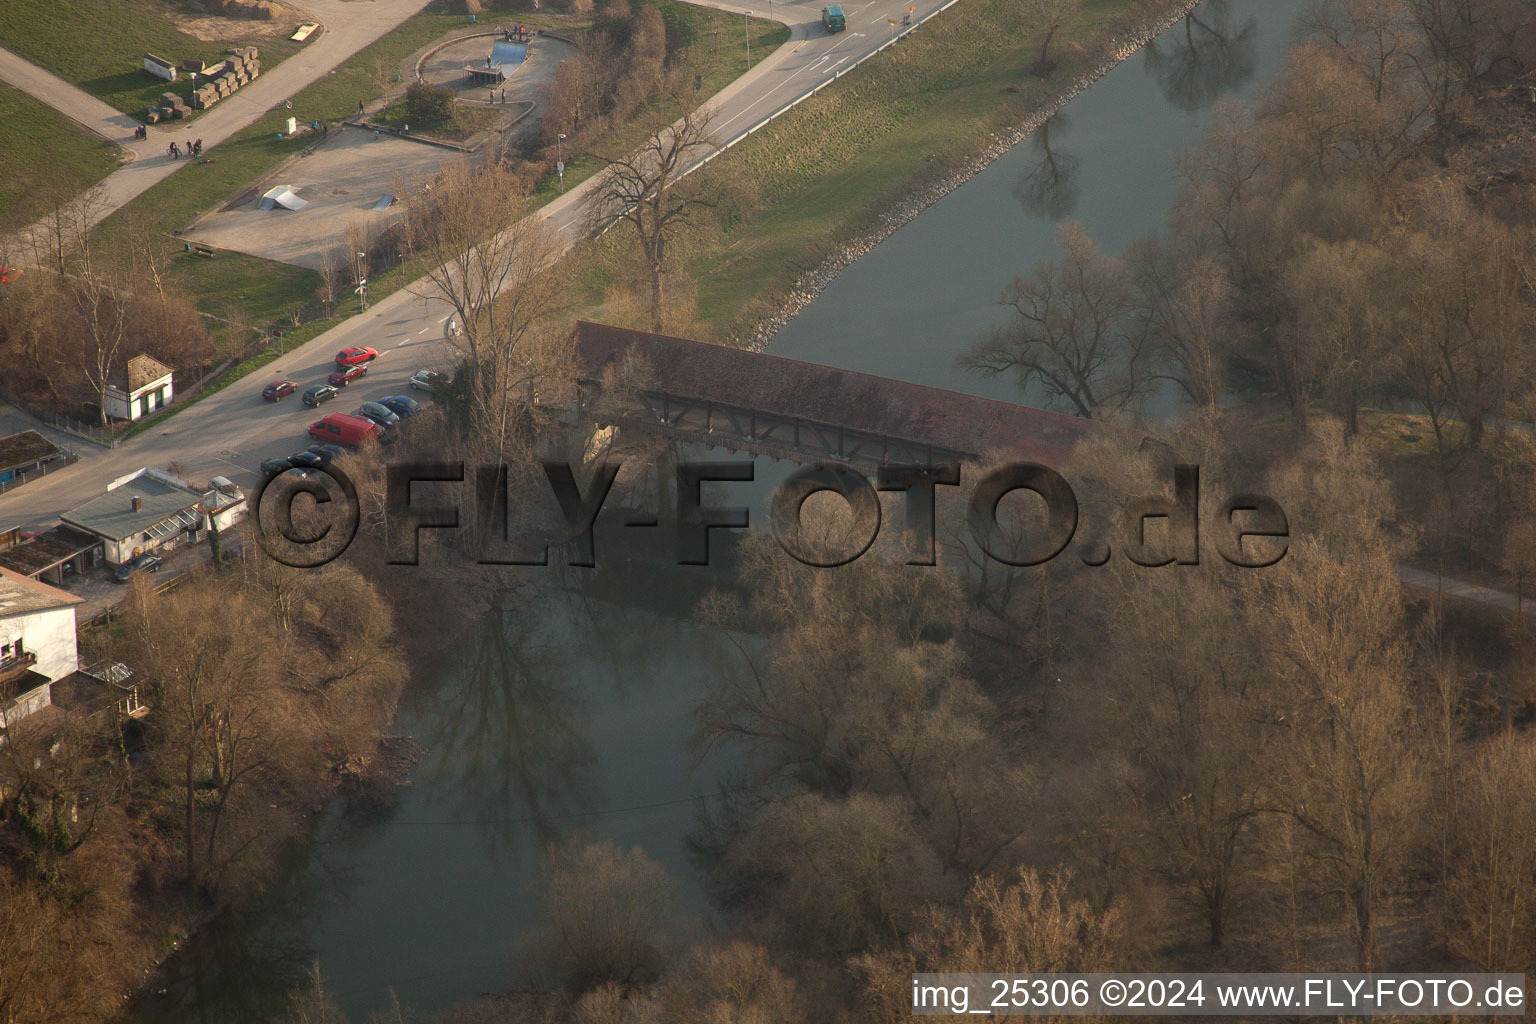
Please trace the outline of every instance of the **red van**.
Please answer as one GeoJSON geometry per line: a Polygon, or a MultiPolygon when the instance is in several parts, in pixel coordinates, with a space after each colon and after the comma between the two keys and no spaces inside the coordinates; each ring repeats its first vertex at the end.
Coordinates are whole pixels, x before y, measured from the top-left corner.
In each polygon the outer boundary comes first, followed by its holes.
{"type": "Polygon", "coordinates": [[[318,442],[336,444],[354,448],[379,441],[379,430],[376,424],[367,419],[346,414],[332,413],[309,425],[307,431],[311,438],[318,442]]]}

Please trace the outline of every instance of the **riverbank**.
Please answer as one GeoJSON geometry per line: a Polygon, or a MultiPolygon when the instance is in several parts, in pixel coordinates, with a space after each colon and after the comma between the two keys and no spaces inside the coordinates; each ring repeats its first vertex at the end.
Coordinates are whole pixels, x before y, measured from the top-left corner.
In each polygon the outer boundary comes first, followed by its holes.
{"type": "MultiPolygon", "coordinates": [[[[753,184],[711,224],[694,226],[678,245],[672,293],[684,299],[670,310],[666,330],[707,340],[757,348],[848,264],[1015,145],[1076,95],[1197,5],[1191,0],[1136,3],[1131,0],[1090,0],[1056,32],[1050,53],[1057,67],[1048,79],[1033,73],[1045,41],[1039,26],[1021,24],[1016,11],[1000,0],[969,0],[937,17],[739,143],[696,174],[753,184]]],[[[583,315],[631,326],[650,327],[629,296],[642,291],[634,270],[643,263],[627,232],[612,232],[571,255],[570,274],[583,315]]]]}
{"type": "Polygon", "coordinates": [[[1030,136],[1094,83],[1142,49],[1151,40],[1173,26],[1199,6],[1202,0],[1178,0],[1171,11],[1115,45],[1113,53],[1087,72],[1079,75],[1057,98],[1011,128],[992,133],[992,143],[960,167],[907,195],[874,227],[829,253],[817,267],[796,280],[777,310],[758,319],[740,335],[731,338],[731,344],[761,352],[777,332],[820,295],[837,275],[950,193],[965,184],[1030,136]]]}

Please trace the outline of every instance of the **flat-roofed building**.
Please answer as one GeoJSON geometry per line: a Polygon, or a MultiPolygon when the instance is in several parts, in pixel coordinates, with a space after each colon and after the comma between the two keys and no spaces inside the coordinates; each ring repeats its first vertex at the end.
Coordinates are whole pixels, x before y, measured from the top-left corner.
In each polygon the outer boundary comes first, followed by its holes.
{"type": "Polygon", "coordinates": [[[73,453],[59,446],[35,430],[25,430],[0,438],[0,493],[33,478],[76,461],[73,453]]]}
{"type": "Polygon", "coordinates": [[[177,478],[147,467],[111,482],[106,493],[65,512],[60,517],[65,524],[101,539],[106,561],[112,565],[120,565],[140,554],[175,547],[201,528],[203,514],[199,508],[204,495],[177,478]]]}

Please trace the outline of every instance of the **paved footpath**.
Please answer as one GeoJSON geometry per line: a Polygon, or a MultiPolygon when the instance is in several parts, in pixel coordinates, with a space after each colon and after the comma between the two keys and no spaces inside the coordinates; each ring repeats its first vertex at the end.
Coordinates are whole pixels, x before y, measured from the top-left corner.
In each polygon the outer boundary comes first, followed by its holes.
{"type": "Polygon", "coordinates": [[[138,154],[132,146],[123,144],[133,142],[133,132],[140,122],[73,85],[68,83],[8,50],[0,48],[0,79],[63,113],[83,127],[110,142],[123,145],[127,159],[133,160],[138,154]]]}
{"type": "MultiPolygon", "coordinates": [[[[165,126],[148,126],[148,139],[136,142],[132,132],[139,122],[11,53],[0,49],[0,78],[122,147],[128,163],[102,181],[103,200],[92,212],[93,225],[187,164],[171,158],[166,151],[172,141],[186,142],[189,136],[203,138],[205,151],[230,138],[423,9],[430,0],[303,0],[303,10],[325,27],[322,34],[293,55],[260,76],[190,122],[174,121],[165,126]]],[[[304,111],[294,110],[294,115],[305,121],[304,111]]]]}

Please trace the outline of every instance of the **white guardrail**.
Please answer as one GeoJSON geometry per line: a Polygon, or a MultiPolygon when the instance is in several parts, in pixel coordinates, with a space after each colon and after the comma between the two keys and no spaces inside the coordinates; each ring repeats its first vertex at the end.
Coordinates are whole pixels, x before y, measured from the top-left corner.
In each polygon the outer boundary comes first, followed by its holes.
{"type": "MultiPolygon", "coordinates": [[[[734,136],[682,172],[680,178],[692,173],[782,115],[855,69],[864,62],[900,41],[936,16],[946,11],[961,0],[947,0],[942,5],[917,20],[887,41],[836,72],[828,79],[780,107],[749,128],[734,136]]],[[[606,224],[597,232],[595,237],[602,237],[615,226],[618,220],[616,216],[608,219],[606,224]]]]}
{"type": "Polygon", "coordinates": [[[903,39],[934,17],[946,11],[961,0],[947,0],[943,4],[895,34],[886,42],[834,73],[832,77],[822,82],[809,91],[793,99],[765,117],[760,121],[729,140],[689,169],[689,173],[708,162],[718,155],[762,128],[775,119],[816,94],[862,64],[903,39]]]}

